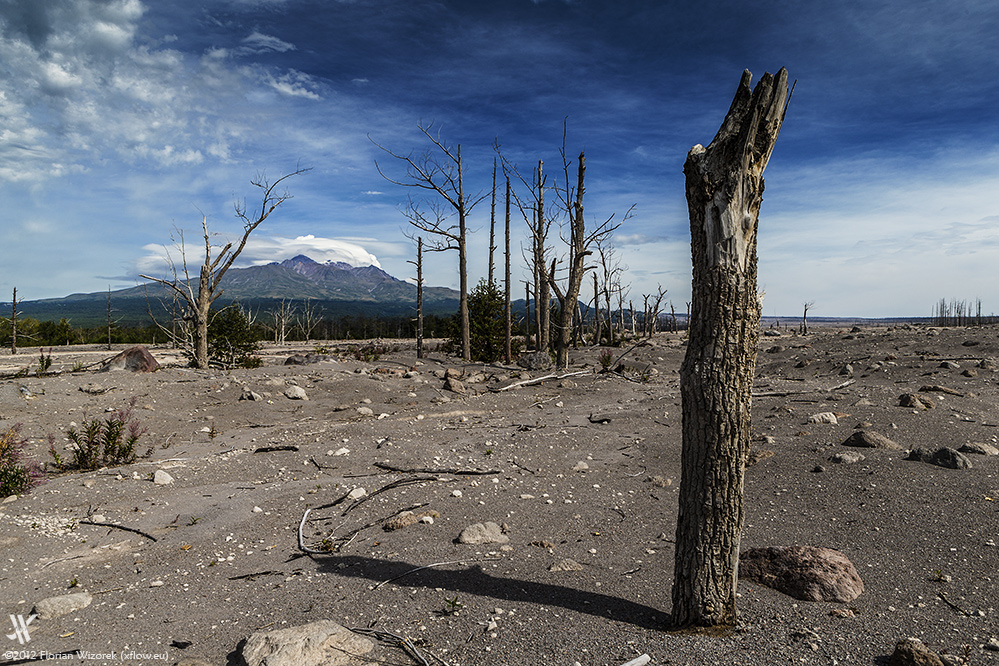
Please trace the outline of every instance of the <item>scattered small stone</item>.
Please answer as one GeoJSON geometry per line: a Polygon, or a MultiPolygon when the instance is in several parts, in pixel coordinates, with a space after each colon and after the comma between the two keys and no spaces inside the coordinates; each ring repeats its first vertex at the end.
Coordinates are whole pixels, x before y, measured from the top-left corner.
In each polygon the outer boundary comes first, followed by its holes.
{"type": "Polygon", "coordinates": [[[973,378],[978,376],[978,371],[973,368],[969,368],[962,371],[961,375],[969,378],[973,378]]]}
{"type": "Polygon", "coordinates": [[[239,398],[240,401],[260,401],[264,398],[259,394],[249,389],[244,389],[241,394],[239,398]]]}
{"type": "Polygon", "coordinates": [[[457,394],[464,394],[466,390],[462,382],[455,378],[450,376],[445,377],[444,389],[457,394]]]}
{"type": "Polygon", "coordinates": [[[463,494],[461,490],[456,489],[452,491],[451,495],[454,497],[458,498],[462,497],[463,494]]]}
{"type": "Polygon", "coordinates": [[[578,472],[585,471],[589,469],[589,464],[584,461],[578,461],[571,470],[578,472]]]}
{"type": "Polygon", "coordinates": [[[953,361],[942,361],[938,367],[944,369],[954,369],[952,370],[960,369],[961,366],[957,363],[953,361]]]}
{"type": "Polygon", "coordinates": [[[672,484],[672,479],[667,479],[660,475],[650,477],[645,480],[650,483],[655,487],[664,488],[672,484]]]}
{"type": "Polygon", "coordinates": [[[813,473],[822,473],[826,471],[826,468],[822,465],[815,465],[810,471],[813,473]]]}
{"type": "Polygon", "coordinates": [[[106,517],[102,514],[94,514],[90,516],[90,521],[96,523],[103,523],[107,521],[106,517]]]}
{"type": "Polygon", "coordinates": [[[100,395],[112,390],[110,389],[95,383],[89,383],[79,387],[79,391],[86,393],[90,395],[100,395]]]}
{"type": "Polygon", "coordinates": [[[553,542],[545,540],[536,540],[531,542],[530,541],[530,545],[536,547],[547,549],[554,549],[555,545],[553,542]]]}
{"type": "Polygon", "coordinates": [[[46,620],[66,615],[89,606],[93,600],[92,594],[84,591],[76,593],[51,597],[46,598],[36,603],[32,612],[37,615],[39,619],[46,620]]]}
{"type": "Polygon", "coordinates": [[[164,581],[160,580],[155,580],[151,581],[149,586],[152,587],[161,587],[165,585],[164,581]]]}
{"type": "Polygon", "coordinates": [[[918,638],[911,637],[899,641],[889,661],[889,666],[944,666],[943,662],[937,654],[929,650],[918,638]]]}
{"type": "Polygon", "coordinates": [[[984,370],[996,371],[995,370],[999,369],[999,363],[994,359],[988,358],[980,361],[977,367],[984,370]]]}
{"type": "Polygon", "coordinates": [[[554,563],[549,567],[549,571],[556,572],[581,571],[584,567],[579,563],[569,558],[564,558],[554,563]]]}
{"type": "Polygon", "coordinates": [[[832,412],[821,412],[809,416],[807,422],[810,424],[839,424],[836,415],[832,412]]]}
{"type": "Polygon", "coordinates": [[[989,456],[994,455],[999,455],[999,448],[986,443],[975,442],[971,443],[966,443],[957,450],[962,453],[966,453],[989,456]]]}
{"type": "Polygon", "coordinates": [[[419,523],[432,524],[435,519],[440,517],[436,511],[425,511],[417,513],[407,510],[393,517],[384,523],[383,528],[386,531],[394,531],[400,529],[419,523]]]}
{"type": "Polygon", "coordinates": [[[330,620],[321,620],[309,624],[267,632],[254,633],[243,641],[239,656],[246,666],[299,666],[305,664],[321,664],[325,666],[349,666],[361,663],[354,656],[370,653],[374,648],[373,642],[330,620]]]}
{"type": "Polygon", "coordinates": [[[854,367],[850,364],[846,364],[839,370],[839,375],[852,377],[854,374],[854,367]]]}
{"type": "Polygon", "coordinates": [[[263,509],[262,508],[258,506],[254,506],[252,510],[253,513],[262,513],[263,511],[263,509]]]}
{"type": "Polygon", "coordinates": [[[373,416],[374,412],[370,407],[365,406],[361,406],[356,408],[356,413],[362,416],[373,416]]]}
{"type": "Polygon", "coordinates": [[[357,487],[352,490],[348,493],[347,497],[352,500],[357,500],[366,496],[367,494],[366,490],[362,487],[357,487]]]}
{"type": "Polygon", "coordinates": [[[843,443],[844,446],[898,450],[902,450],[902,446],[882,435],[873,431],[865,430],[857,430],[848,437],[843,443]]]}
{"type": "Polygon", "coordinates": [[[504,534],[501,526],[493,522],[486,522],[484,523],[475,523],[465,528],[458,537],[458,543],[474,545],[477,544],[500,543],[509,543],[509,537],[504,534]]]}
{"type": "Polygon", "coordinates": [[[862,453],[854,451],[850,451],[848,452],[838,453],[833,455],[829,458],[830,462],[841,464],[854,464],[865,459],[865,457],[862,453]]]}
{"type": "Polygon", "coordinates": [[[926,410],[935,408],[936,406],[935,402],[928,397],[910,393],[906,393],[899,396],[899,406],[913,408],[921,410],[926,410]]]}
{"type": "Polygon", "coordinates": [[[284,395],[291,400],[309,400],[308,396],[305,390],[299,386],[295,385],[287,387],[284,392],[284,395]]]}
{"type": "Polygon", "coordinates": [[[972,467],[970,460],[964,455],[956,450],[948,447],[942,447],[933,451],[923,448],[916,448],[911,450],[905,460],[919,461],[942,467],[953,469],[968,469],[972,467]]]}
{"type": "Polygon", "coordinates": [[[990,639],[987,643],[985,643],[983,647],[987,650],[999,652],[999,638],[994,638],[990,639]]]}
{"type": "Polygon", "coordinates": [[[159,485],[168,485],[174,482],[174,478],[170,474],[163,470],[156,470],[153,476],[153,480],[154,484],[159,485]]]}

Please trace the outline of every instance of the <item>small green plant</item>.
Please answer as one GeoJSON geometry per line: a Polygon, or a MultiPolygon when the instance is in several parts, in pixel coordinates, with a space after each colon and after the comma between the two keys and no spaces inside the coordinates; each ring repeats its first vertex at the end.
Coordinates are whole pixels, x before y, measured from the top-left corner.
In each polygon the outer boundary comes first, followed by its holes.
{"type": "Polygon", "coordinates": [[[79,586],[79,582],[77,577],[74,577],[70,582],[68,586],[71,589],[79,586]]]}
{"type": "Polygon", "coordinates": [[[71,371],[73,373],[77,373],[82,372],[86,369],[87,365],[82,361],[75,361],[72,366],[71,371]]]}
{"type": "Polygon", "coordinates": [[[15,424],[0,435],[0,497],[25,494],[41,479],[41,469],[36,463],[25,463],[22,459],[24,447],[26,440],[20,437],[20,424],[15,424]]]}
{"type": "Polygon", "coordinates": [[[316,343],[313,348],[313,352],[318,355],[329,355],[331,352],[331,348],[327,345],[316,343]]]}
{"type": "Polygon", "coordinates": [[[101,468],[129,464],[136,460],[135,446],[146,430],[133,415],[134,397],[126,409],[113,411],[106,419],[84,419],[79,429],[75,427],[68,430],[66,434],[75,445],[72,450],[73,459],[65,462],[55,450],[54,442],[50,443],[50,454],[53,458],[55,466],[59,469],[95,470],[101,468]]]}
{"type": "Polygon", "coordinates": [[[192,516],[191,518],[190,516],[189,522],[187,526],[193,526],[197,524],[201,519],[200,517],[196,517],[192,516]]]}
{"type": "Polygon", "coordinates": [[[50,348],[48,354],[45,353],[44,349],[40,349],[40,355],[37,367],[37,375],[41,376],[46,374],[52,364],[52,348],[50,348]]]}
{"type": "Polygon", "coordinates": [[[445,597],[444,600],[444,604],[443,614],[448,615],[452,615],[456,614],[464,607],[463,603],[459,600],[457,594],[453,598],[449,599],[445,597]]]}
{"type": "Polygon", "coordinates": [[[599,354],[598,359],[602,372],[609,372],[612,363],[614,355],[612,351],[608,349],[602,349],[599,354]]]}

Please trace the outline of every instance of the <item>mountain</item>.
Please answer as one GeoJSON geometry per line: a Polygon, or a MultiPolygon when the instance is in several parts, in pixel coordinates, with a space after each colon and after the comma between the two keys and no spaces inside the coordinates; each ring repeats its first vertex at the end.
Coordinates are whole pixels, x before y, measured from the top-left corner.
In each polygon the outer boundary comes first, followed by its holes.
{"type": "MultiPolygon", "coordinates": [[[[217,303],[221,306],[236,301],[247,307],[266,310],[281,300],[301,302],[308,299],[328,317],[355,316],[401,316],[415,313],[416,285],[391,276],[376,266],[355,267],[342,262],[318,263],[303,254],[289,259],[264,265],[230,269],[222,280],[222,295],[217,303]]],[[[75,293],[62,298],[21,302],[18,309],[26,315],[41,320],[69,319],[74,326],[94,326],[106,321],[108,292],[75,293]]],[[[122,325],[148,324],[147,300],[155,310],[164,311],[171,300],[172,290],[158,282],[110,292],[114,318],[122,325]]],[[[440,287],[424,287],[424,311],[428,314],[449,314],[458,310],[458,291],[440,287]]]]}

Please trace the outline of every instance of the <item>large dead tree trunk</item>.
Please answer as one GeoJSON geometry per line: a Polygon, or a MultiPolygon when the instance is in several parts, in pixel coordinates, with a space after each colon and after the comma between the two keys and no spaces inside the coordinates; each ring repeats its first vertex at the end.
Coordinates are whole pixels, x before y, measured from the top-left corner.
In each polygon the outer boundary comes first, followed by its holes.
{"type": "Polygon", "coordinates": [[[682,417],[682,464],[672,597],[673,628],[733,626],[737,620],[736,593],[740,539],[744,521],[743,484],[745,461],[750,447],[751,395],[758,342],[761,309],[757,288],[756,233],[764,183],[762,176],[781,128],[788,95],[788,73],[782,68],[775,78],[767,72],[751,93],[751,72],[745,71],[730,109],[715,138],[706,149],[698,144],[690,150],[684,168],[692,241],[693,278],[690,338],[681,371],[682,417]]]}
{"type": "Polygon", "coordinates": [[[506,364],[510,364],[512,360],[512,322],[511,299],[511,267],[510,244],[511,198],[510,180],[507,176],[506,181],[505,224],[505,337],[504,359],[506,364]]]}

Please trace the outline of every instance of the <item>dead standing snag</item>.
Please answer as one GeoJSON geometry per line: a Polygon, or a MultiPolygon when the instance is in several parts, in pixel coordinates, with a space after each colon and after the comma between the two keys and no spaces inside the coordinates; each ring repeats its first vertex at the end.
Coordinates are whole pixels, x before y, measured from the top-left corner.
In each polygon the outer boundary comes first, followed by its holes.
{"type": "Polygon", "coordinates": [[[740,539],[744,521],[743,478],[750,441],[751,396],[758,342],[761,307],[757,290],[756,233],[764,183],[762,177],[781,127],[789,95],[787,71],[782,68],[775,77],[766,73],[751,93],[751,73],[745,70],[731,106],[716,136],[707,148],[697,144],[690,150],[684,168],[692,241],[693,279],[689,345],[680,371],[683,419],[682,472],[680,489],[672,597],[672,627],[733,627],[737,617],[735,601],[740,539]]]}

